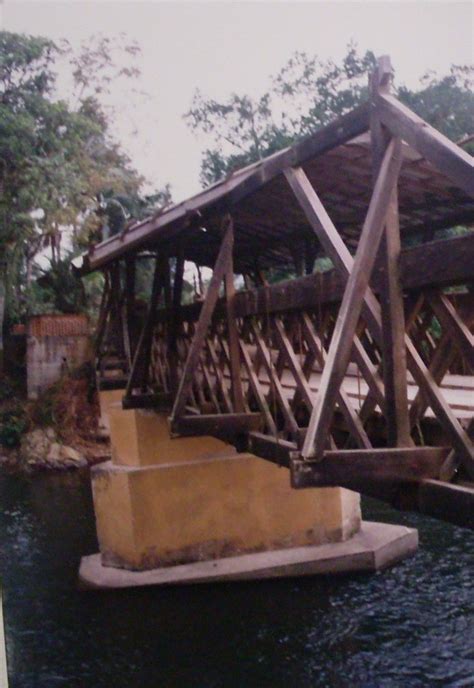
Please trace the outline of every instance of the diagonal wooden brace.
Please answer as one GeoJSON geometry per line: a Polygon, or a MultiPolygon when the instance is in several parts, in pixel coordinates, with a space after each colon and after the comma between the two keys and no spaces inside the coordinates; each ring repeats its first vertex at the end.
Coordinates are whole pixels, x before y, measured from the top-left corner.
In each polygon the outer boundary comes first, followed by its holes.
{"type": "Polygon", "coordinates": [[[214,268],[213,273],[205,299],[203,303],[193,339],[189,349],[187,359],[185,363],[171,415],[171,426],[183,415],[188,395],[192,387],[194,376],[199,364],[201,352],[218,298],[220,286],[232,261],[232,256],[234,236],[231,218],[228,216],[223,238],[214,268]]]}
{"type": "Polygon", "coordinates": [[[385,218],[393,191],[396,185],[401,164],[401,142],[393,139],[387,148],[374,189],[353,265],[346,287],[321,380],[320,389],[310,420],[302,451],[303,458],[322,457],[338,393],[349,362],[354,337],[361,312],[365,293],[369,283],[383,231],[385,218]]]}
{"type": "MultiPolygon", "coordinates": [[[[310,224],[342,279],[346,282],[352,270],[354,260],[305,174],[301,168],[295,169],[291,168],[285,171],[285,175],[296,197],[310,224]]],[[[439,387],[429,372],[408,335],[404,337],[407,355],[407,365],[416,382],[425,395],[465,466],[470,475],[474,478],[474,449],[472,443],[451,410],[439,387]]],[[[369,286],[366,292],[362,312],[370,332],[374,339],[379,345],[382,341],[382,328],[380,304],[369,286]]]]}

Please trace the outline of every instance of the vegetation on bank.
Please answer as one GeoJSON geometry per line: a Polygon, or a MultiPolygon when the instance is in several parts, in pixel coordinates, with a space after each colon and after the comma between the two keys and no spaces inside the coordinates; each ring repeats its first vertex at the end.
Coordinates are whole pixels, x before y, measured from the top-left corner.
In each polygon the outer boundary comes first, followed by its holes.
{"type": "Polygon", "coordinates": [[[139,46],[123,39],[93,38],[74,50],[66,43],[58,44],[44,38],[0,32],[0,330],[6,335],[12,324],[21,321],[31,313],[82,311],[88,304],[96,305],[101,287],[100,277],[94,275],[81,286],[71,273],[70,262],[73,256],[108,234],[120,231],[131,218],[146,215],[170,202],[169,187],[147,195],[143,193],[144,181],[111,135],[114,112],[106,103],[111,84],[120,81],[130,91],[139,72],[137,65],[139,46]],[[67,98],[59,96],[59,78],[68,83],[67,98]]]}
{"type": "Polygon", "coordinates": [[[5,378],[0,391],[0,463],[16,468],[30,470],[36,468],[65,468],[84,465],[108,458],[109,450],[107,439],[99,427],[99,411],[96,391],[94,370],[92,364],[87,364],[67,373],[36,400],[27,400],[18,383],[5,378]]]}

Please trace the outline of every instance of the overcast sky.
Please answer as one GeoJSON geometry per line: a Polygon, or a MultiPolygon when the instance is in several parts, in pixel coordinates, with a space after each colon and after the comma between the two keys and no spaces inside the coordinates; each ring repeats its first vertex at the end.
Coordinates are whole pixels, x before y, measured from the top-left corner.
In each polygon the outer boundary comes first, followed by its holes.
{"type": "Polygon", "coordinates": [[[452,63],[465,64],[473,61],[473,3],[452,1],[338,2],[276,2],[272,0],[257,2],[157,2],[75,1],[56,2],[5,0],[1,11],[3,28],[10,31],[46,36],[55,39],[65,37],[74,44],[94,33],[116,34],[123,32],[141,44],[142,87],[152,96],[147,101],[138,101],[134,107],[128,104],[127,93],[114,94],[124,102],[124,115],[117,131],[136,168],[157,186],[171,182],[175,201],[198,191],[199,159],[204,143],[194,138],[183,122],[182,115],[189,107],[195,88],[214,98],[225,98],[231,91],[244,92],[257,96],[268,87],[269,76],[276,73],[296,49],[338,60],[345,54],[347,43],[354,38],[362,52],[369,48],[377,55],[390,53],[398,81],[414,87],[421,75],[429,69],[445,72],[452,63]],[[129,133],[134,127],[138,133],[133,136],[129,133]]]}

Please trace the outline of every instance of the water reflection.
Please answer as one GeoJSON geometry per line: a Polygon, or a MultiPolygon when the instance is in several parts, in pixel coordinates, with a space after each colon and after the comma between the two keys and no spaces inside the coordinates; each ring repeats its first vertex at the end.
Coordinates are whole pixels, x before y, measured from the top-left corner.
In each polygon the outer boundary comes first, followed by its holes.
{"type": "Polygon", "coordinates": [[[421,547],[417,556],[388,571],[372,576],[314,578],[169,589],[149,589],[102,593],[80,593],[74,588],[80,555],[97,551],[88,475],[69,474],[31,479],[0,475],[0,498],[3,508],[0,518],[0,564],[3,588],[11,688],[48,688],[52,686],[107,688],[124,686],[145,688],[164,687],[283,687],[348,686],[363,687],[472,686],[474,673],[474,599],[472,581],[474,534],[436,521],[393,512],[375,502],[366,502],[365,517],[414,525],[420,529],[421,547]]]}

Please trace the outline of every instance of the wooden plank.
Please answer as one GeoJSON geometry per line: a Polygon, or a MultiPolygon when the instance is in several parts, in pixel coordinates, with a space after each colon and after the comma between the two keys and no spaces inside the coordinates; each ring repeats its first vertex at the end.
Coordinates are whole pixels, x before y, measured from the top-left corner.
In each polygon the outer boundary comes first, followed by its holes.
{"type": "Polygon", "coordinates": [[[353,483],[364,481],[375,483],[387,481],[400,483],[409,482],[415,482],[425,479],[438,477],[440,468],[450,451],[449,447],[412,447],[408,448],[396,448],[361,450],[347,450],[325,451],[321,461],[315,461],[296,459],[291,460],[291,474],[292,486],[296,488],[331,486],[349,486],[353,483]]]}
{"type": "Polygon", "coordinates": [[[410,340],[406,337],[407,357],[408,366],[415,380],[426,396],[433,411],[449,436],[451,441],[468,473],[470,477],[474,477],[474,449],[473,444],[455,416],[452,410],[449,406],[442,392],[423,362],[416,349],[410,340]]]}
{"type": "Polygon", "coordinates": [[[457,186],[462,189],[470,196],[474,198],[474,162],[472,157],[465,151],[452,142],[391,95],[385,94],[379,94],[376,103],[377,114],[394,136],[400,137],[427,159],[441,172],[445,175],[457,186]]]}
{"type": "Polygon", "coordinates": [[[203,359],[203,355],[201,355],[200,360],[200,366],[204,381],[208,389],[209,395],[211,398],[211,402],[213,405],[216,413],[221,413],[222,411],[221,406],[217,398],[208,368],[203,359]]]}
{"type": "MultiPolygon", "coordinates": [[[[372,362],[358,337],[354,337],[352,354],[353,359],[356,363],[369,387],[370,395],[373,399],[375,404],[379,406],[383,415],[386,416],[385,395],[385,391],[384,384],[376,365],[372,362]]],[[[368,416],[361,410],[361,419],[363,423],[368,416]]],[[[375,409],[374,405],[371,410],[375,409]]]]}
{"type": "Polygon", "coordinates": [[[232,254],[233,246],[233,236],[232,227],[228,225],[225,231],[205,300],[202,307],[194,336],[189,349],[188,354],[181,377],[171,417],[171,423],[175,422],[183,412],[186,404],[188,394],[192,386],[194,374],[197,367],[206,335],[219,294],[219,289],[232,254]]]}
{"type": "Polygon", "coordinates": [[[311,417],[302,451],[302,457],[322,456],[329,427],[332,417],[337,394],[348,365],[354,336],[362,308],[365,292],[368,286],[384,226],[384,221],[391,196],[396,184],[401,163],[401,144],[393,139],[386,151],[374,189],[351,272],[347,284],[330,347],[326,364],[324,368],[317,400],[311,417]]]}
{"type": "MultiPolygon", "coordinates": [[[[303,171],[288,170],[286,174],[291,187],[309,222],[342,279],[347,280],[353,266],[353,259],[329,217],[317,195],[303,171]]],[[[474,477],[474,448],[472,443],[451,410],[438,386],[432,377],[409,337],[405,334],[405,343],[407,358],[407,365],[416,382],[426,395],[433,410],[449,436],[453,445],[458,451],[469,474],[474,477]]],[[[382,335],[380,306],[372,290],[368,288],[364,298],[363,315],[373,338],[380,346],[382,335]]]]}
{"type": "MultiPolygon", "coordinates": [[[[386,404],[387,440],[389,446],[412,446],[408,416],[407,373],[404,337],[405,327],[403,295],[399,274],[399,266],[401,247],[398,211],[398,191],[394,188],[385,220],[385,228],[379,251],[379,264],[381,268],[380,300],[382,320],[382,354],[386,404]]],[[[390,134],[383,126],[377,114],[376,106],[371,108],[371,140],[373,175],[376,180],[384,155],[390,140],[390,134]]],[[[370,82],[371,99],[373,104],[379,93],[389,93],[392,69],[388,56],[378,59],[377,68],[372,75],[370,82]]]]}

